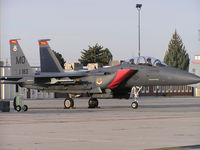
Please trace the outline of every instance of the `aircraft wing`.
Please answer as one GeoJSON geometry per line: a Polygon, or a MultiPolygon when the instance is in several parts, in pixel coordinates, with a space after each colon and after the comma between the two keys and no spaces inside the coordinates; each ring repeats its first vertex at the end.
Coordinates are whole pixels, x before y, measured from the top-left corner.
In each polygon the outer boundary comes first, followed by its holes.
{"type": "Polygon", "coordinates": [[[83,77],[89,75],[85,72],[67,72],[59,73],[61,72],[56,73],[52,72],[53,73],[37,73],[39,74],[36,73],[34,77],[37,79],[42,78],[61,78],[65,77],[74,78],[83,77]]]}
{"type": "Polygon", "coordinates": [[[57,73],[53,72],[51,73],[41,73],[37,74],[34,76],[35,80],[35,82],[47,84],[74,84],[78,81],[73,79],[75,79],[89,75],[85,72],[59,72],[57,73]]]}
{"type": "Polygon", "coordinates": [[[53,73],[37,73],[34,75],[20,75],[10,76],[6,76],[0,77],[0,81],[1,80],[4,82],[0,82],[0,84],[18,84],[24,82],[23,78],[34,78],[36,82],[38,82],[42,83],[44,81],[49,82],[50,80],[50,84],[54,84],[59,82],[60,83],[64,84],[65,83],[72,83],[75,81],[71,79],[79,78],[85,76],[87,76],[87,73],[85,72],[67,72],[59,73],[55,73],[51,72],[53,73]]]}

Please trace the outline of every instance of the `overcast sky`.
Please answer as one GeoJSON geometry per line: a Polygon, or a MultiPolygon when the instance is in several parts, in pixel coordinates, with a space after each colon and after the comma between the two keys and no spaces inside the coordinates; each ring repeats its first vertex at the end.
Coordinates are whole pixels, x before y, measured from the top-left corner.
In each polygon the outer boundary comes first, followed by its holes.
{"type": "Polygon", "coordinates": [[[126,59],[138,55],[138,23],[137,21],[138,13],[135,7],[136,3],[142,3],[141,16],[141,55],[148,56],[152,56],[162,60],[168,47],[169,42],[175,30],[175,28],[180,36],[191,59],[197,54],[200,54],[200,0],[114,0],[1,0],[1,39],[2,59],[4,62],[7,58],[10,63],[10,55],[9,40],[15,38],[21,38],[20,44],[31,65],[39,65],[39,52],[38,39],[47,38],[52,39],[49,43],[52,49],[62,54],[67,62],[77,61],[81,54],[80,51],[88,48],[88,44],[92,46],[98,43],[106,48],[109,48],[115,59],[126,59]]]}

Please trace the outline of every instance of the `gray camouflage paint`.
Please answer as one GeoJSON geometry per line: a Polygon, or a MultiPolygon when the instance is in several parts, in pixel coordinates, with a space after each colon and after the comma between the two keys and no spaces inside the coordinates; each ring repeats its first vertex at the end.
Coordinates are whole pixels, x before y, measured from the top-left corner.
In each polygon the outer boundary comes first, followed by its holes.
{"type": "MultiPolygon", "coordinates": [[[[133,86],[146,86],[169,85],[185,85],[192,84],[200,82],[200,77],[193,74],[170,67],[166,66],[164,67],[143,65],[123,64],[116,66],[89,71],[67,72],[63,72],[63,71],[59,63],[48,44],[40,44],[41,72],[33,75],[31,68],[18,43],[16,44],[10,43],[11,56],[12,72],[12,76],[2,77],[1,76],[1,80],[9,81],[8,83],[18,84],[23,87],[48,91],[55,92],[59,92],[75,94],[85,93],[97,95],[102,98],[120,98],[127,98],[133,86]],[[110,89],[107,87],[115,80],[119,70],[132,70],[132,72],[126,76],[116,88],[110,89]],[[13,51],[15,44],[17,47],[17,51],[13,51]],[[24,70],[28,70],[24,72],[19,70],[24,70]]],[[[39,40],[39,42],[43,42],[47,40],[39,40]]]]}

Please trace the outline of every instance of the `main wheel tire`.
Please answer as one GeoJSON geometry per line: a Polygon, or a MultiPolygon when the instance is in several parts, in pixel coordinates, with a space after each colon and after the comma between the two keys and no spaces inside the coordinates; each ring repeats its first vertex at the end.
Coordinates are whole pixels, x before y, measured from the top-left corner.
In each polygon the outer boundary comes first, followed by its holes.
{"type": "Polygon", "coordinates": [[[90,98],[88,102],[88,108],[94,108],[98,107],[98,100],[95,98],[90,98]]]}
{"type": "Polygon", "coordinates": [[[26,105],[25,104],[22,108],[22,110],[27,111],[28,110],[28,106],[26,105]]]}
{"type": "Polygon", "coordinates": [[[74,100],[70,98],[66,98],[64,102],[64,106],[67,110],[68,109],[72,107],[74,107],[74,100]]]}
{"type": "Polygon", "coordinates": [[[98,107],[98,103],[99,104],[97,99],[95,98],[94,100],[95,108],[98,107]]]}
{"type": "Polygon", "coordinates": [[[18,104],[15,108],[16,111],[20,112],[21,110],[21,106],[19,105],[18,104]]]}
{"type": "Polygon", "coordinates": [[[131,106],[133,109],[137,109],[138,107],[138,103],[139,102],[136,101],[132,102],[131,106]]]}
{"type": "Polygon", "coordinates": [[[13,104],[15,111],[16,109],[16,97],[14,97],[13,104]]]}

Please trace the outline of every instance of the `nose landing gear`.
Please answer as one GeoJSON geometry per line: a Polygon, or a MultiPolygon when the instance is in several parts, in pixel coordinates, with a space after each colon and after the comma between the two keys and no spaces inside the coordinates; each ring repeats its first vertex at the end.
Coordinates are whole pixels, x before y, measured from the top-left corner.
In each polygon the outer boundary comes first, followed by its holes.
{"type": "Polygon", "coordinates": [[[134,109],[137,109],[138,107],[138,101],[134,100],[136,101],[134,101],[131,103],[131,107],[134,109]]]}
{"type": "Polygon", "coordinates": [[[141,91],[142,87],[143,86],[133,86],[131,90],[130,96],[130,100],[131,98],[132,100],[134,95],[134,100],[131,104],[131,106],[133,109],[137,109],[139,105],[137,100],[139,96],[139,92],[141,91]]]}

